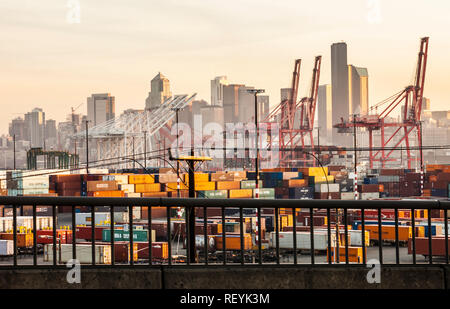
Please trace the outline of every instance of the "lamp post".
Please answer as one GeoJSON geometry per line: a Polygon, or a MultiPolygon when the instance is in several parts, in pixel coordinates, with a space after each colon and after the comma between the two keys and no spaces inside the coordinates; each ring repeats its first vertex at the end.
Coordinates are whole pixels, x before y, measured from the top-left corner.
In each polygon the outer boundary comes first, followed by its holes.
{"type": "Polygon", "coordinates": [[[85,135],[86,143],[86,173],[89,174],[89,151],[88,134],[89,136],[88,129],[88,124],[89,120],[86,120],[85,125],[86,137],[85,135]]]}
{"type": "Polygon", "coordinates": [[[258,105],[257,96],[259,93],[263,93],[266,91],[263,89],[248,89],[247,92],[255,94],[254,95],[254,106],[255,112],[254,116],[255,124],[255,145],[256,149],[255,168],[256,180],[255,191],[255,198],[259,198],[259,136],[258,115],[258,105]]]}
{"type": "Polygon", "coordinates": [[[144,137],[144,164],[145,168],[147,166],[146,161],[146,154],[147,156],[146,151],[147,146],[146,144],[147,140],[146,135],[147,131],[143,131],[144,137]]]}
{"type": "MultiPolygon", "coordinates": [[[[176,115],[176,119],[177,135],[176,142],[177,140],[177,155],[178,157],[179,145],[179,130],[178,126],[179,122],[179,112],[180,108],[174,108],[171,110],[175,111],[176,115]]],[[[177,159],[177,196],[179,199],[180,195],[180,179],[179,166],[179,162],[177,159]]]]}

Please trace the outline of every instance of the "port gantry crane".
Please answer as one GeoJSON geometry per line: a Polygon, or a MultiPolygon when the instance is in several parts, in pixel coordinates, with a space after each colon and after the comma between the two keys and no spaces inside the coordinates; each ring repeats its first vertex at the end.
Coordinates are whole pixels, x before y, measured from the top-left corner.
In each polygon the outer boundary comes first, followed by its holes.
{"type": "Polygon", "coordinates": [[[353,128],[357,127],[362,128],[366,128],[369,134],[369,152],[370,168],[373,168],[375,162],[381,162],[381,166],[384,168],[387,162],[396,161],[391,156],[395,150],[398,150],[404,141],[407,157],[408,169],[411,169],[411,163],[417,159],[412,156],[410,146],[410,136],[416,128],[417,142],[420,153],[420,160],[422,166],[422,144],[421,119],[423,96],[427,63],[429,38],[424,36],[421,40],[414,85],[408,86],[403,90],[371,108],[371,110],[377,111],[379,107],[388,103],[387,107],[379,114],[357,116],[351,120],[345,121],[341,119],[342,122],[334,125],[340,133],[350,133],[353,128]],[[401,112],[401,120],[397,122],[388,121],[387,117],[397,108],[401,106],[405,107],[401,112]],[[380,131],[380,146],[375,153],[374,149],[373,131],[380,131]],[[393,128],[392,134],[386,132],[386,128],[393,128]]]}
{"type": "Polygon", "coordinates": [[[274,143],[278,143],[279,150],[279,163],[281,167],[295,166],[301,159],[306,163],[306,154],[302,153],[298,154],[297,150],[300,144],[302,148],[305,148],[307,139],[309,138],[311,149],[314,149],[313,131],[314,125],[314,117],[316,108],[321,64],[321,56],[316,56],[315,60],[309,97],[305,97],[297,102],[298,89],[300,74],[301,59],[296,59],[292,80],[292,85],[289,97],[276,106],[262,122],[266,124],[269,132],[271,132],[270,137],[268,142],[270,149],[273,149],[274,143]],[[279,126],[279,131],[278,140],[272,136],[274,128],[273,124],[278,122],[279,126]]]}

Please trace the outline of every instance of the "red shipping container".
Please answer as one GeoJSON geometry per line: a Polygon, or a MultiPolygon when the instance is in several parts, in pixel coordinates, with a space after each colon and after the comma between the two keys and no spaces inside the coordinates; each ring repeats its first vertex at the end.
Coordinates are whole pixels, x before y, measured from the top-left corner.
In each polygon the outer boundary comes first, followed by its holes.
{"type": "MultiPolygon", "coordinates": [[[[152,242],[152,260],[156,259],[159,260],[164,260],[168,259],[168,243],[166,242],[152,242]]],[[[141,259],[148,259],[149,257],[149,243],[147,242],[134,242],[137,244],[138,248],[138,258],[141,259]]]]}
{"type": "MultiPolygon", "coordinates": [[[[80,239],[91,240],[92,238],[92,230],[90,226],[84,227],[78,226],[80,227],[76,227],[76,239],[80,239]]],[[[109,229],[109,227],[95,227],[94,233],[95,237],[95,240],[102,240],[102,234],[104,229],[109,229]]]]}

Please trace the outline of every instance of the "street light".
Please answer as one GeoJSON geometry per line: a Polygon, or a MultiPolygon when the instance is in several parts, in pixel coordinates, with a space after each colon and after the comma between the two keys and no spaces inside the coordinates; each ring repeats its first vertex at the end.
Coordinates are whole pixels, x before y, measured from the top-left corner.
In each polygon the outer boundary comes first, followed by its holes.
{"type": "Polygon", "coordinates": [[[257,96],[259,93],[263,93],[266,91],[263,89],[248,89],[247,92],[255,94],[254,95],[255,100],[254,103],[255,113],[254,113],[256,137],[255,142],[256,152],[255,167],[256,179],[255,194],[255,198],[259,198],[259,145],[259,136],[258,115],[258,107],[257,96]]]}

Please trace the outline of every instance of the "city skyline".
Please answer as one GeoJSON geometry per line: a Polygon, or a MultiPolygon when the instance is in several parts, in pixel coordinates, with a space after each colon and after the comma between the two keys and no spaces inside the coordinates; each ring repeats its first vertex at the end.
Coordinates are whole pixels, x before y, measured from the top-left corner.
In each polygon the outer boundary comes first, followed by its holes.
{"type": "Polygon", "coordinates": [[[425,96],[431,100],[433,110],[445,109],[450,96],[445,91],[445,78],[450,66],[445,55],[449,44],[448,35],[442,26],[445,21],[444,13],[450,4],[444,3],[415,10],[412,2],[398,1],[394,3],[381,1],[381,21],[370,20],[370,9],[365,1],[349,1],[344,5],[322,0],[305,6],[293,1],[275,2],[261,0],[255,8],[252,1],[239,1],[240,10],[222,8],[217,1],[204,2],[198,1],[168,1],[156,6],[151,2],[137,1],[130,7],[115,1],[80,2],[80,23],[69,23],[66,19],[67,9],[65,1],[49,1],[45,3],[21,2],[6,0],[0,4],[0,23],[5,30],[0,35],[3,45],[0,51],[3,73],[0,79],[4,101],[15,107],[1,115],[0,135],[7,132],[9,122],[18,114],[24,114],[37,106],[43,108],[49,118],[63,121],[72,108],[84,103],[79,112],[86,113],[86,97],[93,93],[113,93],[117,100],[116,115],[129,108],[144,109],[151,79],[159,70],[171,80],[172,93],[198,93],[197,99],[210,101],[210,81],[217,76],[226,75],[232,81],[266,89],[266,94],[270,96],[272,107],[279,103],[279,88],[288,88],[295,58],[302,58],[299,96],[304,96],[310,85],[310,70],[315,55],[322,54],[324,61],[320,84],[329,84],[331,80],[329,47],[335,42],[346,41],[348,48],[349,64],[368,68],[370,75],[370,106],[410,85],[416,63],[417,38],[428,35],[432,43],[425,96]],[[416,22],[421,15],[433,16],[432,20],[421,23],[416,22]],[[346,11],[353,7],[352,15],[346,11]],[[119,39],[122,44],[112,44],[119,39]]]}

